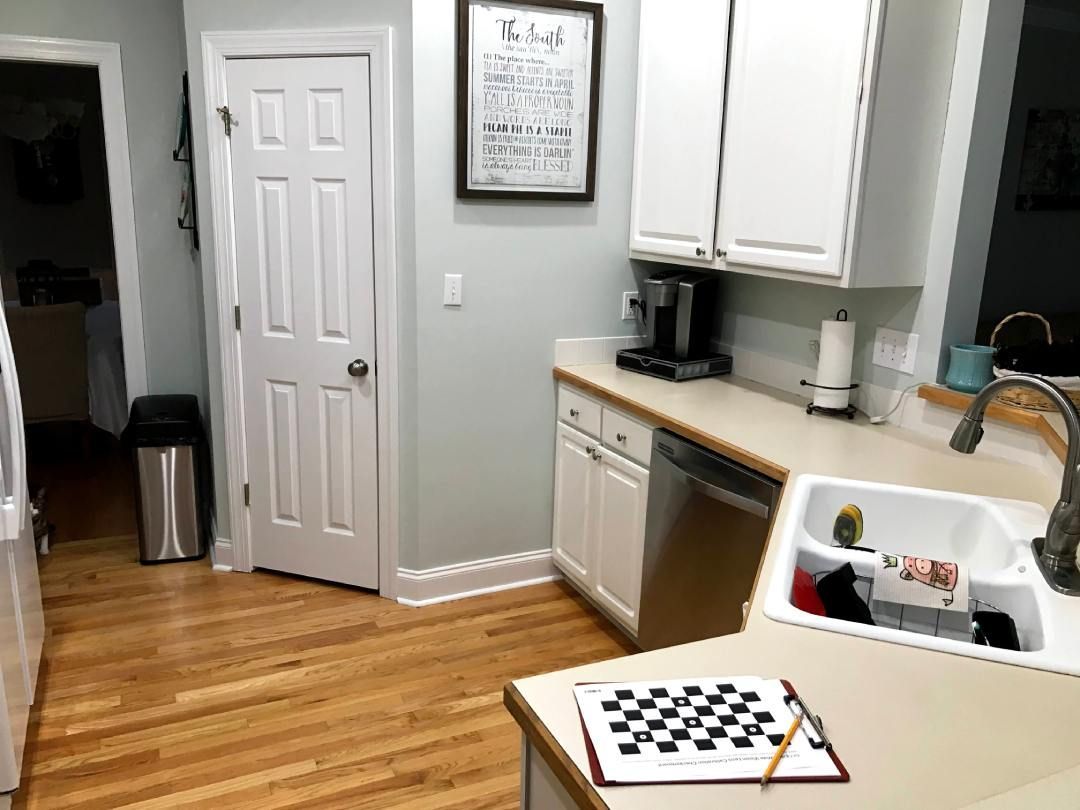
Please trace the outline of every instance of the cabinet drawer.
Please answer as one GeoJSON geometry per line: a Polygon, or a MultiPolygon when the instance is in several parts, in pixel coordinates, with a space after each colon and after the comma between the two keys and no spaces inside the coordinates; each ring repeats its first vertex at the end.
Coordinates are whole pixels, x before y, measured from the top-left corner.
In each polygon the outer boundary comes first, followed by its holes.
{"type": "Polygon", "coordinates": [[[605,407],[603,411],[602,432],[601,436],[603,444],[648,467],[650,461],[652,433],[651,429],[625,416],[621,413],[605,407]]]}
{"type": "Polygon", "coordinates": [[[596,402],[589,399],[569,388],[560,385],[558,397],[558,419],[596,437],[601,437],[601,406],[596,402]]]}

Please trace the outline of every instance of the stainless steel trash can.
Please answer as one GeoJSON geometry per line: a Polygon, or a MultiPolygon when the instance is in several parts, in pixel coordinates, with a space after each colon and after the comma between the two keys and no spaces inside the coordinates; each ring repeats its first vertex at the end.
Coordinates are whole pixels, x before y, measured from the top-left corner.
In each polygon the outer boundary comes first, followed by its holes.
{"type": "Polygon", "coordinates": [[[133,403],[124,438],[133,450],[136,476],[136,505],[140,558],[143,564],[198,559],[206,554],[206,523],[201,482],[201,460],[204,450],[204,438],[196,397],[187,395],[139,396],[133,403]]]}

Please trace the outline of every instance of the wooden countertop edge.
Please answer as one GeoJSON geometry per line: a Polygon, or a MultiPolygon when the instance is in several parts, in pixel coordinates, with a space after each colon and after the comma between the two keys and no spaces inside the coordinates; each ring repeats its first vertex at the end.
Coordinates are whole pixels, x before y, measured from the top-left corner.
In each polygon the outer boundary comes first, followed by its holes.
{"type": "MultiPolygon", "coordinates": [[[[1065,441],[1050,423],[1040,412],[1022,409],[993,402],[986,410],[986,416],[994,420],[1033,430],[1043,439],[1058,459],[1064,462],[1067,454],[1067,445],[1065,441]]],[[[960,411],[965,411],[973,399],[972,395],[933,385],[923,385],[918,390],[919,398],[937,405],[960,411]]]]}
{"type": "Polygon", "coordinates": [[[553,376],[557,381],[565,382],[597,398],[610,403],[657,426],[666,428],[690,440],[702,445],[782,483],[786,481],[789,471],[783,467],[677,420],[578,376],[568,369],[560,367],[553,367],[553,376]]]}
{"type": "Polygon", "coordinates": [[[595,810],[607,810],[608,806],[595,790],[588,778],[581,772],[528,704],[512,681],[504,687],[503,700],[504,705],[522,730],[532,747],[538,751],[552,772],[578,806],[595,810]]]}

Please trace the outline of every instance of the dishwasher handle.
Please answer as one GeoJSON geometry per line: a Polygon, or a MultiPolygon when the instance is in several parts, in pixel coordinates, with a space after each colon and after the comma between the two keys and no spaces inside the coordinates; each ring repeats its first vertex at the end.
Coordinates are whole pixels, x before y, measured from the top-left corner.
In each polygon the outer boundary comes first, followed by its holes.
{"type": "Polygon", "coordinates": [[[671,458],[666,459],[682,482],[692,490],[709,497],[766,520],[770,517],[771,504],[736,493],[711,483],[691,473],[679,465],[671,458]]]}

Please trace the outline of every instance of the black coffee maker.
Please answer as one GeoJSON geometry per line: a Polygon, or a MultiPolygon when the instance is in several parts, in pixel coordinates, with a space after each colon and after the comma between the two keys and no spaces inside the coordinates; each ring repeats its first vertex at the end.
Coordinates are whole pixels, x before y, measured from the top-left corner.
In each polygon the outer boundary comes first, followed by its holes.
{"type": "Polygon", "coordinates": [[[617,355],[616,366],[675,381],[731,373],[732,363],[731,356],[709,352],[719,279],[715,276],[681,270],[666,270],[645,278],[643,295],[639,296],[638,311],[645,332],[646,344],[643,348],[620,351],[617,355]]]}

